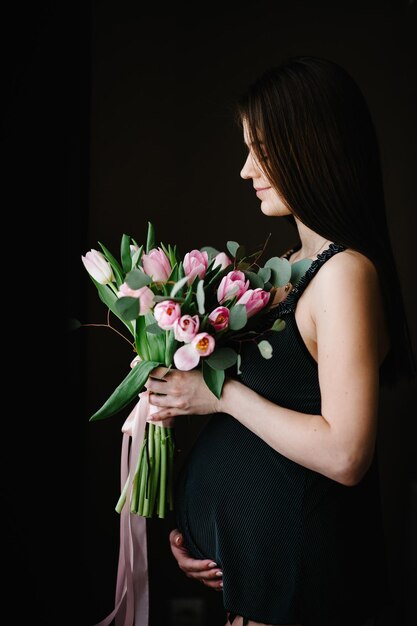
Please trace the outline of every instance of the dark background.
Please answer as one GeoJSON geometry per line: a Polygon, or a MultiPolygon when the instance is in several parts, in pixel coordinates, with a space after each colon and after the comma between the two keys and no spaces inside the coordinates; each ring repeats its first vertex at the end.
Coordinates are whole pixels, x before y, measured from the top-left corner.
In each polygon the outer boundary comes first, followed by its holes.
{"type": "MultiPolygon", "coordinates": [[[[415,2],[320,3],[320,7],[301,2],[256,3],[233,10],[219,9],[175,7],[175,11],[149,10],[135,2],[95,1],[82,3],[45,3],[35,8],[17,8],[3,24],[7,37],[5,83],[8,96],[4,115],[6,175],[14,190],[10,213],[24,204],[29,209],[23,225],[36,234],[46,260],[59,256],[66,241],[66,289],[62,284],[62,272],[44,282],[42,288],[62,300],[56,333],[43,334],[44,322],[33,342],[48,360],[35,393],[43,418],[31,423],[26,441],[35,489],[30,490],[24,516],[18,506],[8,507],[5,543],[12,555],[8,573],[10,600],[22,616],[29,614],[43,624],[94,624],[113,609],[120,520],[114,509],[119,493],[120,428],[128,412],[96,424],[87,420],[123,378],[133,355],[126,343],[108,329],[83,328],[68,334],[66,320],[74,317],[85,323],[105,322],[105,311],[79,257],[101,240],[117,256],[122,232],[144,241],[148,220],[155,225],[157,241],[175,244],[183,251],[209,244],[222,249],[229,238],[255,249],[271,233],[268,254],[280,254],[294,242],[297,233],[285,222],[264,217],[249,184],[238,177],[244,158],[241,134],[233,120],[233,101],[259,73],[294,53],[328,57],[344,66],[359,84],[369,104],[379,138],[390,229],[414,344],[417,338],[415,293],[416,173],[416,11],[415,2]],[[45,390],[57,400],[45,402],[45,390]],[[59,486],[51,488],[51,476],[55,476],[59,486]],[[68,373],[61,375],[64,360],[68,373]]],[[[378,626],[410,626],[417,621],[416,594],[416,487],[415,388],[403,385],[382,392],[378,454],[392,598],[378,626]]],[[[225,622],[220,595],[183,576],[170,554],[168,538],[174,519],[149,521],[151,626],[218,626],[225,622]]],[[[177,434],[182,460],[206,419],[178,419],[177,434]]]]}

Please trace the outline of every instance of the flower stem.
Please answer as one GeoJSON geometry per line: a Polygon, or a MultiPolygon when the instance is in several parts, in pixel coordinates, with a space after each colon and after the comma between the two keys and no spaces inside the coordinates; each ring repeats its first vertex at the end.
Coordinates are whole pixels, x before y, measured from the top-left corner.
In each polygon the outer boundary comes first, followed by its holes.
{"type": "Polygon", "coordinates": [[[146,487],[147,483],[148,469],[148,464],[146,448],[146,438],[142,447],[142,454],[141,454],[143,461],[140,466],[140,473],[138,477],[138,481],[140,478],[139,489],[139,493],[138,504],[136,512],[139,515],[143,515],[146,487]]]}
{"type": "Polygon", "coordinates": [[[116,512],[120,514],[123,507],[125,503],[129,482],[129,476],[128,476],[122,491],[115,508],[116,512]]]}
{"type": "Polygon", "coordinates": [[[167,445],[166,428],[162,426],[160,427],[161,433],[161,443],[160,447],[161,451],[160,470],[159,496],[158,502],[158,515],[161,519],[165,517],[166,500],[166,490],[167,468],[167,445]]]}
{"type": "Polygon", "coordinates": [[[154,463],[152,468],[151,483],[150,491],[151,493],[151,500],[149,510],[149,517],[153,516],[155,505],[158,495],[158,490],[160,470],[161,452],[161,427],[156,425],[154,427],[154,463]]]}

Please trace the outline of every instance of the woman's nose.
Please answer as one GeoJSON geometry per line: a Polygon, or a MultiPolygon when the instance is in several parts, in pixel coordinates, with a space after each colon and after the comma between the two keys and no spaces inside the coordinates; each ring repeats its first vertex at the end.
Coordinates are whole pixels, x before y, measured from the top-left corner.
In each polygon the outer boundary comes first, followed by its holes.
{"type": "Polygon", "coordinates": [[[244,179],[248,179],[252,178],[256,176],[256,171],[251,154],[248,154],[248,155],[244,164],[240,172],[240,176],[244,179]]]}

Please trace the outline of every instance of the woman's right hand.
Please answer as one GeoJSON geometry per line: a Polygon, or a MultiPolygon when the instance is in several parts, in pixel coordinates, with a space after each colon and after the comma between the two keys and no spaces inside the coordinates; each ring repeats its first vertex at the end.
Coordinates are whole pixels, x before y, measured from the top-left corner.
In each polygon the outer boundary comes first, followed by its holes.
{"type": "Polygon", "coordinates": [[[222,581],[222,573],[216,563],[208,559],[201,560],[192,558],[189,554],[188,550],[183,546],[183,537],[178,529],[173,529],[169,536],[171,551],[179,566],[186,576],[194,579],[217,591],[222,591],[223,584],[222,581]]]}

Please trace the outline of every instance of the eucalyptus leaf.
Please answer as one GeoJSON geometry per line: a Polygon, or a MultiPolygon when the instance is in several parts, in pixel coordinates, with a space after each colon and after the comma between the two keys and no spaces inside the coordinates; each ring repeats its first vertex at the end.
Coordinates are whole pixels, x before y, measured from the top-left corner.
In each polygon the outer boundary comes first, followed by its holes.
{"type": "Polygon", "coordinates": [[[237,304],[231,308],[229,318],[229,328],[232,330],[240,330],[246,325],[247,321],[247,317],[246,306],[243,304],[237,304]]]}
{"type": "Polygon", "coordinates": [[[244,272],[245,276],[249,279],[251,288],[256,289],[254,288],[259,288],[263,289],[264,285],[264,281],[265,282],[259,274],[246,270],[244,270],[244,272]]]}
{"type": "Polygon", "coordinates": [[[271,269],[271,276],[270,280],[275,287],[280,287],[286,285],[290,281],[291,275],[291,265],[288,260],[278,257],[272,257],[265,263],[265,267],[271,269]]]}
{"type": "Polygon", "coordinates": [[[236,351],[231,348],[227,347],[217,348],[209,357],[208,356],[205,360],[213,369],[218,370],[223,370],[227,369],[236,363],[238,355],[236,351]]]}
{"type": "Polygon", "coordinates": [[[123,271],[126,273],[132,269],[132,257],[130,251],[130,241],[131,239],[129,235],[125,234],[122,235],[120,252],[121,258],[123,271]]]}
{"type": "Polygon", "coordinates": [[[136,268],[127,273],[125,280],[127,284],[131,289],[136,290],[141,288],[151,283],[152,281],[151,277],[146,274],[141,270],[136,268]]]}
{"type": "Polygon", "coordinates": [[[172,288],[170,294],[170,298],[173,298],[178,291],[186,284],[188,280],[188,276],[186,276],[177,282],[176,282],[172,288]]]}
{"type": "Polygon", "coordinates": [[[279,318],[275,320],[273,326],[272,324],[271,330],[275,331],[279,331],[279,332],[285,329],[286,326],[286,322],[283,320],[279,318]]]}
{"type": "Polygon", "coordinates": [[[208,363],[203,359],[202,362],[202,370],[204,381],[215,396],[220,399],[225,378],[224,370],[216,370],[212,369],[208,363]]]}
{"type": "Polygon", "coordinates": [[[155,322],[146,326],[146,332],[153,334],[164,334],[166,331],[159,326],[158,323],[155,322]]]}
{"type": "Polygon", "coordinates": [[[204,280],[200,280],[197,285],[196,297],[198,306],[198,312],[202,315],[204,315],[205,311],[205,301],[204,284],[204,280]]]}
{"type": "Polygon", "coordinates": [[[246,249],[244,245],[239,245],[239,246],[236,251],[235,256],[236,260],[238,261],[244,258],[245,257],[246,249]]]}
{"type": "Polygon", "coordinates": [[[239,247],[239,243],[234,241],[228,241],[226,245],[228,250],[232,256],[234,258],[239,247]]]}
{"type": "Polygon", "coordinates": [[[169,294],[165,294],[167,295],[154,295],[154,301],[158,303],[164,301],[171,300],[175,302],[184,302],[184,298],[182,297],[173,297],[169,294]]]}
{"type": "Polygon", "coordinates": [[[263,340],[258,343],[258,348],[261,354],[264,358],[268,359],[272,358],[273,349],[272,346],[269,341],[265,340],[263,340]]]}
{"type": "Polygon", "coordinates": [[[98,411],[92,415],[89,421],[95,421],[109,417],[119,412],[141,392],[149,376],[150,372],[162,363],[154,361],[141,361],[132,368],[128,374],[98,411]]]}
{"type": "Polygon", "coordinates": [[[121,318],[128,321],[134,320],[139,316],[140,308],[139,300],[140,299],[128,296],[126,296],[118,299],[115,303],[115,308],[121,318]]]}
{"type": "Polygon", "coordinates": [[[291,266],[291,273],[290,282],[292,283],[293,287],[307,271],[311,265],[313,261],[310,259],[304,259],[294,262],[291,266]]]}
{"type": "Polygon", "coordinates": [[[240,368],[242,359],[240,354],[238,354],[237,357],[237,374],[240,375],[242,374],[242,372],[240,368]]]}
{"type": "Polygon", "coordinates": [[[270,267],[263,267],[258,270],[258,276],[262,279],[264,283],[270,280],[271,275],[271,271],[272,271],[270,267]]]}
{"type": "Polygon", "coordinates": [[[219,251],[213,247],[209,246],[204,246],[199,250],[202,252],[206,251],[210,262],[219,254],[219,251]]]}

